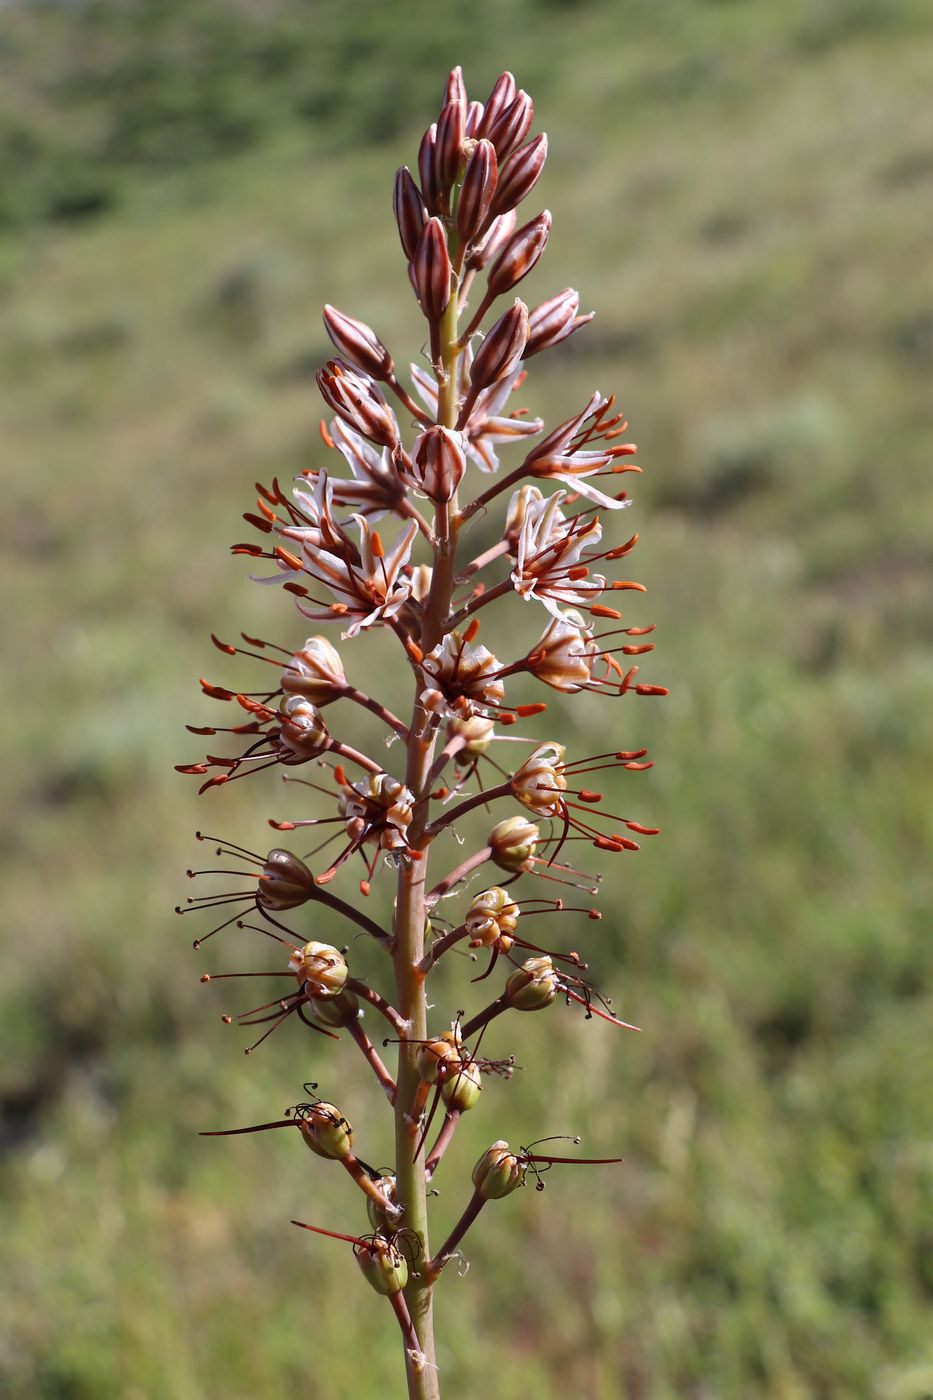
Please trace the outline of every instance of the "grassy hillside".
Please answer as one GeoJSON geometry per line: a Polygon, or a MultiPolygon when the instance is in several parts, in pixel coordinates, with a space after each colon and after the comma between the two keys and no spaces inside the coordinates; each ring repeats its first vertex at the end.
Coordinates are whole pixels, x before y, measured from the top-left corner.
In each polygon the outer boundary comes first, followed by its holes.
{"type": "MultiPolygon", "coordinates": [[[[581,928],[595,978],[646,1033],[627,1037],[556,1008],[495,1041],[527,1069],[485,1095],[445,1166],[439,1215],[458,1215],[471,1161],[491,1139],[579,1131],[594,1156],[618,1147],[626,1165],[602,1175],[569,1172],[490,1209],[470,1238],[471,1272],[442,1290],[440,1359],[451,1396],[671,1399],[920,1400],[933,1394],[929,1135],[931,659],[933,196],[933,14],[922,0],[479,2],[468,11],[426,4],[95,2],[0,9],[0,373],[6,544],[0,565],[9,688],[3,723],[3,909],[0,1175],[8,1212],[0,1246],[0,1389],[18,1400],[192,1400],[396,1395],[400,1381],[393,1319],[359,1289],[348,1255],[289,1229],[289,1216],[357,1228],[352,1189],[282,1134],[224,1144],[199,1141],[198,1128],[262,1121],[296,1099],[306,1078],[336,1088],[372,1161],[389,1152],[389,1121],[348,1051],[288,1028],[248,1061],[219,1012],[246,1003],[197,984],[201,970],[248,963],[246,934],[195,959],[189,926],[173,917],[198,826],[256,843],[285,798],[274,775],[198,800],[171,766],[199,752],[181,726],[211,720],[193,677],[227,675],[206,634],[249,630],[300,642],[303,627],[225,554],[256,481],[323,462],[312,371],[328,351],[318,311],[326,299],[374,324],[404,364],[423,338],[390,217],[391,175],[415,148],[451,61],[481,94],[504,65],[532,92],[553,153],[540,189],[556,228],[528,298],[576,284],[598,319],[565,350],[536,360],[527,402],[557,418],[596,386],[620,392],[646,465],[628,522],[642,534],[632,571],[650,586],[637,620],[659,623],[654,677],[673,689],[665,702],[553,707],[546,718],[579,725],[581,753],[607,724],[621,745],[651,743],[658,765],[615,795],[665,833],[611,873],[603,924],[581,928]]],[[[362,642],[346,654],[357,675],[382,675],[390,650],[362,642]]],[[[461,967],[447,1000],[463,1005],[461,967]]]]}

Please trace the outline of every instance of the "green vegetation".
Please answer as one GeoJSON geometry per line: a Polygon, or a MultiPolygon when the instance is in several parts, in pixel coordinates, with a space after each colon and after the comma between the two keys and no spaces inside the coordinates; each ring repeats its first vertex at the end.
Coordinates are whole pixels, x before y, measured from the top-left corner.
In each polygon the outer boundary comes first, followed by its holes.
{"type": "Polygon", "coordinates": [[[578,933],[596,980],[645,1034],[616,1033],[561,1008],[521,1021],[520,1057],[552,1068],[487,1092],[439,1175],[442,1214],[457,1217],[472,1159],[504,1128],[513,1142],[579,1130],[592,1156],[621,1148],[622,1168],[560,1176],[488,1210],[470,1238],[471,1273],[440,1299],[441,1360],[451,1396],[919,1400],[933,1395],[930,1058],[931,635],[933,255],[931,242],[933,17],[927,0],[479,1],[472,6],[240,0],[91,1],[0,9],[0,298],[6,549],[0,564],[10,684],[4,712],[2,1190],[7,1208],[0,1252],[0,1390],[50,1400],[385,1397],[399,1392],[394,1319],[365,1297],[346,1252],[289,1228],[290,1215],[343,1230],[362,1224],[350,1186],[284,1134],[217,1144],[196,1130],[258,1122],[352,1065],[345,1107],[370,1161],[388,1150],[388,1119],[348,1051],[287,1027],[248,1061],[219,1012],[248,1002],[197,982],[200,971],[259,964],[245,933],[191,952],[194,919],[173,920],[197,826],[259,844],[289,795],[270,774],[200,800],[170,766],[199,752],[181,724],[211,721],[193,677],[234,678],[206,638],[240,629],[281,637],[282,613],[225,553],[256,480],[324,461],[312,372],[327,350],[318,310],[326,299],[372,323],[402,359],[422,336],[390,217],[391,174],[413,147],[451,61],[483,92],[504,65],[533,93],[553,150],[540,195],[556,215],[553,243],[527,290],[537,300],[571,282],[599,318],[537,372],[533,406],[572,411],[593,385],[620,391],[646,466],[628,522],[642,534],[631,569],[650,586],[630,616],[660,624],[649,678],[672,685],[668,701],[582,704],[581,751],[610,723],[618,744],[651,743],[658,766],[612,796],[665,834],[609,869],[608,917],[578,933]]]}

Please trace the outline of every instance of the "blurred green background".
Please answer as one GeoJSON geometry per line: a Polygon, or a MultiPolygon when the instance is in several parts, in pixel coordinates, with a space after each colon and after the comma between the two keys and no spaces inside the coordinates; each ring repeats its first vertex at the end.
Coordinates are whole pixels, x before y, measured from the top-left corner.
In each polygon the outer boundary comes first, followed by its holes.
{"type": "MultiPolygon", "coordinates": [[[[438,1308],[445,1394],[467,1397],[862,1397],[915,1400],[933,1395],[930,1086],[931,587],[933,412],[933,11],[928,0],[474,0],[472,6],[236,0],[8,4],[0,12],[0,243],[5,653],[3,867],[0,1390],[68,1400],[395,1396],[402,1386],[394,1319],[362,1286],[347,1250],[290,1229],[293,1214],[340,1230],[363,1227],[353,1187],[282,1134],[216,1144],[195,1132],[275,1117],[310,1077],[346,1108],[368,1160],[389,1156],[389,1115],[350,1052],[288,1026],[251,1059],[218,1014],[250,999],[197,984],[201,970],[263,965],[247,934],[233,932],[193,956],[194,919],[174,920],[197,826],[265,844],[265,817],[298,810],[273,773],[199,800],[171,766],[202,751],[181,726],[217,717],[194,677],[245,685],[254,673],[213,653],[206,633],[245,630],[297,643],[306,629],[227,554],[255,481],[324,463],[312,372],[329,351],[318,314],[326,299],[375,325],[404,365],[423,341],[390,213],[391,175],[415,150],[453,61],[481,98],[504,66],[532,93],[553,153],[533,204],[554,211],[552,246],[526,287],[532,301],[572,283],[598,319],[566,347],[535,360],[526,401],[563,417],[595,386],[620,392],[647,468],[620,528],[642,532],[631,570],[650,587],[626,617],[660,624],[646,677],[672,686],[669,700],[554,704],[536,732],[577,725],[581,753],[611,724],[613,744],[651,745],[658,765],[612,795],[665,834],[610,869],[603,924],[573,926],[597,979],[645,1034],[617,1032],[558,1006],[487,1039],[525,1066],[510,1085],[490,1084],[442,1169],[437,1230],[460,1213],[472,1159],[492,1138],[579,1131],[592,1155],[620,1149],[624,1167],[564,1173],[488,1210],[468,1240],[469,1276],[445,1279],[438,1308]]],[[[364,640],[345,649],[350,674],[376,687],[391,652],[364,640]]],[[[453,958],[436,1015],[486,1000],[453,958]]]]}

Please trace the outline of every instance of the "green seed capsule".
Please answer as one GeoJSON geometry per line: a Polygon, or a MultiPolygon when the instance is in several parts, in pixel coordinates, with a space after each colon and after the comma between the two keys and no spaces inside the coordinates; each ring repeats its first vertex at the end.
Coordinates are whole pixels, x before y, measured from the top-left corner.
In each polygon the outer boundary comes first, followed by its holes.
{"type": "Polygon", "coordinates": [[[363,1247],[356,1249],[356,1257],[364,1276],[377,1293],[387,1296],[400,1292],[407,1285],[409,1273],[408,1263],[400,1249],[386,1238],[377,1235],[363,1247]]]}
{"type": "Polygon", "coordinates": [[[547,1008],[557,996],[560,985],[558,975],[549,956],[545,955],[527,959],[508,979],[504,993],[511,1007],[522,1011],[532,1011],[547,1008]]]}
{"type": "Polygon", "coordinates": [[[482,1088],[480,1068],[473,1060],[465,1063],[443,1083],[441,1092],[446,1108],[464,1112],[474,1107],[479,1098],[482,1088]]]}
{"type": "MultiPolygon", "coordinates": [[[[374,1229],[379,1230],[391,1229],[394,1225],[388,1219],[384,1210],[371,1197],[367,1197],[367,1212],[371,1223],[374,1229]]],[[[375,1180],[374,1184],[382,1195],[392,1204],[397,1206],[397,1186],[395,1174],[390,1172],[384,1174],[375,1180]]]]}
{"type": "Polygon", "coordinates": [[[487,840],[492,852],[492,861],[501,868],[514,873],[525,869],[534,854],[539,837],[539,828],[522,816],[514,816],[497,823],[487,840]]]}
{"type": "Polygon", "coordinates": [[[321,1157],[337,1160],[344,1160],[352,1156],[353,1133],[351,1125],[334,1105],[322,1101],[303,1109],[298,1120],[302,1136],[308,1148],[321,1157]]]}
{"type": "Polygon", "coordinates": [[[319,1024],[327,1027],[342,1028],[358,1020],[360,1015],[360,1002],[356,995],[345,988],[334,996],[326,998],[312,997],[308,1008],[314,1020],[319,1024]]]}
{"type": "Polygon", "coordinates": [[[302,948],[294,950],[289,959],[289,969],[295,976],[299,984],[306,986],[312,996],[323,999],[334,996],[342,991],[348,977],[348,965],[342,953],[336,947],[312,940],[302,948]]]}
{"type": "Polygon", "coordinates": [[[416,1053],[416,1065],[420,1076],[425,1083],[434,1084],[445,1081],[451,1072],[459,1066],[461,1042],[459,1032],[454,1029],[424,1042],[418,1046],[416,1053]]]}
{"type": "Polygon", "coordinates": [[[472,1175],[473,1184],[484,1199],[500,1199],[510,1194],[524,1183],[525,1169],[521,1161],[509,1148],[503,1139],[493,1144],[476,1163],[472,1175]]]}

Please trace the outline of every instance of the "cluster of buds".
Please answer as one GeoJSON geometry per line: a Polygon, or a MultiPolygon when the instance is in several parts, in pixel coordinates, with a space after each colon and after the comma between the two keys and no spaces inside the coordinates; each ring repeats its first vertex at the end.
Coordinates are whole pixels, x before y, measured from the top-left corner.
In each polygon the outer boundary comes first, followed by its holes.
{"type": "Polygon", "coordinates": [[[560,345],[592,319],[569,286],[531,306],[514,293],[545,253],[553,225],[549,211],[518,215],[545,169],[547,136],[532,132],[534,103],[506,72],[483,102],[469,99],[458,67],[447,80],[439,113],[421,142],[415,175],[405,166],[396,174],[393,207],[409,279],[426,326],[425,353],[402,382],[395,359],[377,331],[345,311],[326,305],[323,323],[336,351],[316,375],[327,416],[320,424],[327,459],[303,470],[292,488],[258,482],[256,504],[243,515],[256,536],[233,545],[261,582],[285,593],[302,629],[288,645],[243,633],[232,643],[211,637],[219,653],[259,668],[250,689],[201,680],[203,695],[228,707],[235,723],[188,726],[197,735],[224,735],[224,749],[179,766],[208,793],[250,774],[280,772],[291,808],[266,818],[279,834],[315,830],[312,850],[255,850],[212,836],[220,863],[189,877],[225,877],[222,887],[189,899],[177,912],[219,911],[222,921],[197,937],[195,949],[226,929],[247,929],[278,950],[273,969],[203,973],[205,984],[243,976],[285,980],[288,990],[223,1021],[264,1029],[247,1054],[285,1023],[328,1039],[354,1041],[395,1114],[396,1159],[378,1170],[357,1155],[354,1130],[338,1105],[310,1095],[276,1120],[209,1136],[296,1129],[313,1157],[341,1164],[364,1199],[370,1233],[355,1234],[294,1221],[304,1229],[350,1243],[365,1280],[392,1304],[403,1338],[409,1395],[424,1400],[439,1396],[430,1305],[436,1283],[486,1202],[504,1199],[556,1163],[591,1161],[493,1142],[472,1169],[472,1197],[447,1241],[431,1252],[427,1193],[466,1111],[488,1112],[487,1076],[510,1079],[516,1059],[480,1057],[481,1042],[560,1000],[583,1015],[628,1028],[587,980],[581,955],[536,933],[545,917],[598,919],[599,874],[568,862],[564,843],[614,856],[634,851],[657,827],[608,809],[591,775],[612,772],[616,791],[651,764],[644,747],[618,748],[571,760],[562,741],[512,729],[539,721],[547,702],[516,703],[515,678],[534,678],[545,695],[658,696],[667,691],[637,674],[653,627],[629,622],[618,605],[643,585],[611,574],[638,538],[605,547],[603,521],[631,503],[618,478],[637,470],[622,413],[600,392],[551,430],[513,403],[533,357],[560,345]],[[429,1025],[428,977],[450,950],[489,961],[469,987],[507,969],[492,1000],[438,1028],[429,1025]],[[387,634],[415,694],[410,713],[396,715],[341,646],[375,628],[387,634]],[[393,988],[365,979],[340,938],[352,927],[387,954],[393,988]],[[541,638],[528,650],[506,656],[519,602],[539,608],[541,638]],[[347,706],[362,710],[381,737],[364,751],[341,738],[347,706]],[[379,879],[396,884],[389,924],[368,913],[367,899],[379,879]],[[471,536],[498,509],[502,520],[481,548],[471,536]],[[477,637],[486,619],[499,628],[498,656],[477,637]],[[355,867],[357,890],[340,887],[355,867]],[[398,1047],[391,1068],[379,1051],[398,1047]],[[380,1017],[381,1038],[366,1028],[380,1017]]]}

